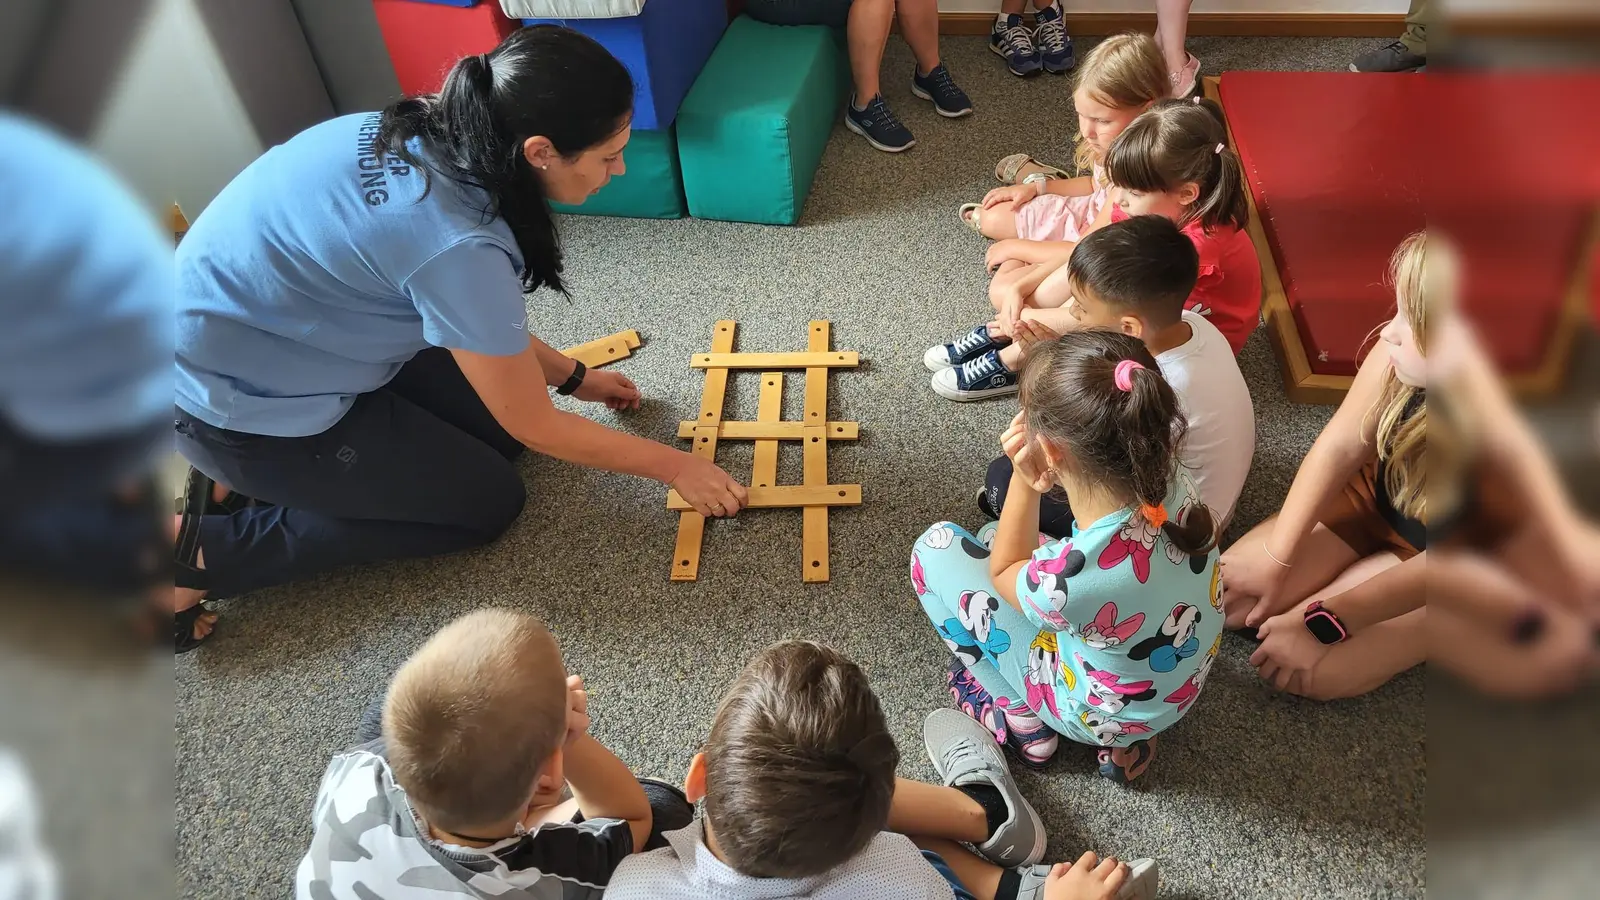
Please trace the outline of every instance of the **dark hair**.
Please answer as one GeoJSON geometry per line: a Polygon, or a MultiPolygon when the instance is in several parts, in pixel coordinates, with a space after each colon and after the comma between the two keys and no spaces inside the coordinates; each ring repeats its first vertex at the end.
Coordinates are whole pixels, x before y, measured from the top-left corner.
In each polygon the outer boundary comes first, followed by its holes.
{"type": "Polygon", "coordinates": [[[1208,232],[1225,223],[1241,231],[1248,227],[1249,216],[1243,170],[1237,154],[1227,146],[1227,131],[1221,106],[1206,98],[1192,100],[1165,100],[1153,106],[1133,121],[1112,143],[1104,165],[1114,186],[1141,192],[1168,192],[1189,181],[1199,185],[1199,196],[1189,214],[1189,220],[1198,220],[1208,232]]]}
{"type": "Polygon", "coordinates": [[[549,24],[518,29],[487,54],[462,57],[452,68],[438,94],[403,99],[383,110],[374,152],[396,156],[421,170],[425,179],[424,197],[433,186],[430,172],[435,171],[455,181],[481,189],[488,195],[482,211],[485,223],[498,216],[510,227],[523,258],[522,283],[527,292],[545,285],[564,293],[562,251],[556,226],[541,182],[524,155],[523,146],[528,137],[546,136],[562,156],[569,159],[617,134],[632,119],[633,83],[628,71],[600,44],[577,32],[549,24]],[[421,138],[420,153],[407,146],[413,138],[421,138]]]}
{"type": "Polygon", "coordinates": [[[802,878],[830,871],[858,854],[887,825],[899,756],[878,701],[859,666],[833,649],[807,641],[784,641],[767,648],[749,663],[720,704],[704,753],[707,784],[703,810],[728,865],[749,877],[802,878]]]}
{"type": "MultiPolygon", "coordinates": [[[[1021,402],[1030,435],[1064,447],[1083,475],[1129,505],[1161,506],[1168,495],[1177,466],[1176,453],[1187,431],[1187,421],[1174,393],[1149,351],[1139,339],[1118,332],[1092,330],[1070,331],[1056,340],[1039,344],[1027,355],[1021,378],[1021,402]],[[1115,385],[1115,367],[1126,359],[1139,364],[1130,374],[1131,391],[1123,391],[1115,385]]],[[[1187,510],[1173,510],[1162,531],[1179,549],[1190,556],[1208,552],[1216,542],[1213,515],[1202,502],[1187,510]]]]}
{"type": "Polygon", "coordinates": [[[1068,280],[1074,291],[1087,292],[1119,311],[1130,311],[1162,328],[1177,322],[1198,280],[1199,258],[1195,245],[1171,220],[1159,215],[1140,215],[1105,226],[1084,237],[1073,250],[1068,262],[1068,280]]]}

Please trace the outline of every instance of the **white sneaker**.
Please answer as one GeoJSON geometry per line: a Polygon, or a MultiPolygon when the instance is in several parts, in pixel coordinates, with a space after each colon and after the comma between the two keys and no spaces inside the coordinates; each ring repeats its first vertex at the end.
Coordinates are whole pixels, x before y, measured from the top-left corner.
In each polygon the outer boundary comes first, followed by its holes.
{"type": "MultiPolygon", "coordinates": [[[[1128,862],[1129,876],[1117,893],[1117,900],[1154,900],[1159,886],[1159,875],[1156,861],[1147,857],[1128,862]]],[[[1016,900],[1043,900],[1045,884],[1052,866],[1047,864],[1017,869],[1021,877],[1016,900]]]]}

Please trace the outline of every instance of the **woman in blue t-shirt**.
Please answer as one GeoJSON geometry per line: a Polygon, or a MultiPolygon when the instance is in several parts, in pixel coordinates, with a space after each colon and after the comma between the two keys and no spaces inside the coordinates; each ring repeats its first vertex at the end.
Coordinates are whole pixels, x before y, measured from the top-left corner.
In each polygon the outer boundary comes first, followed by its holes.
{"type": "Polygon", "coordinates": [[[209,634],[213,619],[200,602],[293,581],[340,565],[457,551],[493,541],[519,516],[526,492],[512,460],[526,447],[567,461],[663,481],[707,516],[733,515],[746,501],[745,489],[712,462],[554,408],[548,389],[620,410],[638,407],[640,391],[619,373],[587,370],[527,332],[525,294],[544,286],[564,293],[562,251],[548,202],[580,203],[624,171],[622,153],[630,135],[633,88],[628,72],[602,46],[570,30],[545,25],[519,30],[491,52],[458,61],[439,94],[405,99],[378,113],[347,116],[314,126],[250,164],[200,215],[177,252],[176,428],[179,449],[193,466],[178,526],[175,648],[190,650],[209,634]]]}

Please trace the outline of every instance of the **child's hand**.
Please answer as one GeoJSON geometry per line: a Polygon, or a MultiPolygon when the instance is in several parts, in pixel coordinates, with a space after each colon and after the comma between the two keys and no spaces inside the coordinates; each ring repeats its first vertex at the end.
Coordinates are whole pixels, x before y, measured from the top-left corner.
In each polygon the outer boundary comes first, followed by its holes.
{"type": "Polygon", "coordinates": [[[1007,186],[996,188],[987,193],[982,202],[982,208],[987,209],[1005,202],[1011,202],[1019,206],[1039,196],[1041,185],[1035,182],[1007,186]]]}
{"type": "Polygon", "coordinates": [[[1097,863],[1096,853],[1087,852],[1072,865],[1059,863],[1054,866],[1047,877],[1044,892],[1044,900],[1113,900],[1129,876],[1129,871],[1126,865],[1109,856],[1097,863]]]}
{"type": "Polygon", "coordinates": [[[567,720],[568,730],[565,743],[570,745],[576,738],[586,733],[592,721],[587,713],[587,694],[582,678],[578,676],[569,676],[567,680],[568,696],[568,713],[567,720]]]}
{"type": "Polygon", "coordinates": [[[1019,412],[1001,438],[1002,448],[1012,462],[1014,474],[1022,479],[1036,492],[1045,493],[1053,487],[1054,483],[1036,443],[1030,440],[1026,432],[1024,413],[1019,412]]]}
{"type": "MultiPolygon", "coordinates": [[[[986,250],[985,259],[986,270],[991,274],[995,273],[1004,263],[1016,258],[1017,244],[1014,239],[1004,239],[992,243],[986,250]]],[[[1017,295],[1021,297],[1021,292],[1016,290],[1017,295]]]]}
{"type": "Polygon", "coordinates": [[[1061,334],[1040,322],[1020,319],[1010,335],[1024,355],[1028,355],[1037,344],[1053,341],[1060,338],[1061,334]]]}

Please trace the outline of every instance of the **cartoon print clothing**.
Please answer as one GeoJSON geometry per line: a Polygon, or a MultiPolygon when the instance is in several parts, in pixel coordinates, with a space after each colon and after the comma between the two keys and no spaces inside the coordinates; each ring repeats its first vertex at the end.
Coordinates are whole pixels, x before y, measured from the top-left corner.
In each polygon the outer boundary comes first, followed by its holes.
{"type": "Polygon", "coordinates": [[[1089,195],[1067,196],[1045,193],[1015,208],[1015,224],[1018,237],[1023,240],[1046,241],[1079,241],[1085,236],[1090,226],[1100,214],[1108,198],[1109,182],[1101,166],[1095,165],[1092,176],[1097,189],[1089,195]]]}
{"type": "MultiPolygon", "coordinates": [[[[1262,290],[1260,263],[1254,243],[1246,232],[1227,226],[1208,231],[1197,221],[1191,221],[1180,229],[1194,243],[1199,255],[1199,279],[1184,307],[1207,317],[1226,337],[1233,353],[1237,355],[1260,322],[1262,290]]],[[[1120,208],[1113,208],[1111,222],[1123,221],[1129,216],[1120,208]]]]}
{"type": "MultiPolygon", "coordinates": [[[[1068,739],[1093,745],[1121,747],[1158,733],[1179,721],[1199,694],[1219,646],[1223,625],[1215,552],[1189,557],[1131,508],[1078,528],[1067,539],[1044,542],[1019,574],[1016,591],[1024,612],[1019,612],[998,595],[989,573],[989,548],[978,538],[949,522],[933,526],[916,542],[911,561],[912,582],[925,611],[944,641],[1003,709],[1026,706],[1068,739]]],[[[1196,500],[1188,479],[1180,476],[1165,506],[1176,521],[1182,521],[1196,500]]]]}
{"type": "Polygon", "coordinates": [[[361,900],[365,898],[432,900],[597,900],[620,862],[633,853],[632,827],[618,819],[600,819],[544,825],[481,850],[431,839],[382,755],[382,738],[334,756],[324,776],[314,806],[312,843],[295,873],[296,897],[300,900],[361,900]]]}

